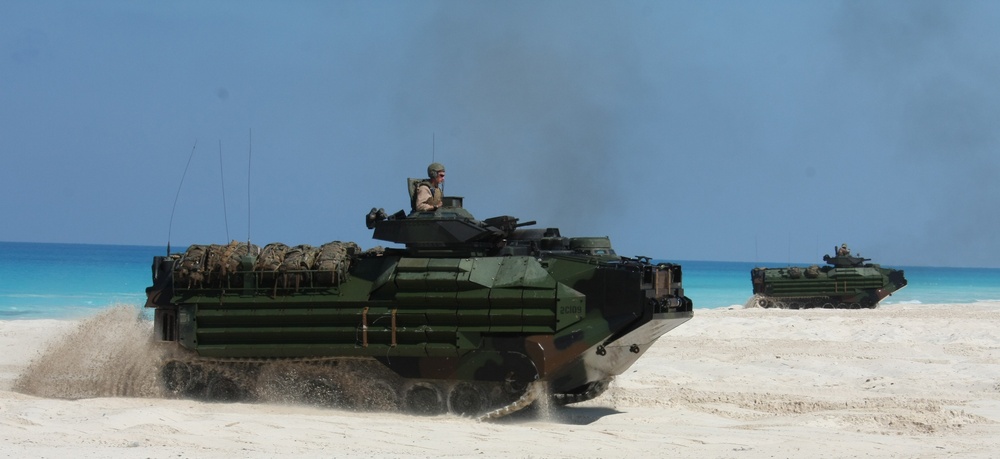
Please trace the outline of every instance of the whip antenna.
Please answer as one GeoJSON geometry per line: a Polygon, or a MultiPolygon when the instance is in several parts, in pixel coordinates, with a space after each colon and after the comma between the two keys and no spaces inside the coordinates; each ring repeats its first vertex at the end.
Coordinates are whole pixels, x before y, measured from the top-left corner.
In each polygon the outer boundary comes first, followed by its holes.
{"type": "Polygon", "coordinates": [[[170,254],[170,242],[172,227],[172,222],[174,215],[179,196],[180,191],[194,153],[197,145],[197,140],[196,140],[190,154],[177,190],[174,201],[168,226],[167,256],[171,255],[170,254]]]}
{"type": "Polygon", "coordinates": [[[225,188],[224,181],[224,171],[222,153],[221,138],[219,141],[219,151],[220,173],[220,180],[222,188],[222,196],[224,215],[225,224],[226,230],[226,242],[231,241],[230,240],[227,209],[225,188]]]}
{"type": "Polygon", "coordinates": [[[247,236],[247,242],[248,252],[251,245],[250,242],[250,228],[251,224],[250,211],[251,208],[250,203],[250,192],[251,188],[250,181],[251,164],[252,156],[252,127],[249,131],[248,162],[247,183],[247,215],[248,219],[247,236]]]}
{"type": "Polygon", "coordinates": [[[787,243],[787,262],[790,267],[791,264],[791,260],[790,262],[791,254],[791,248],[790,233],[788,234],[787,243]]]}
{"type": "MultiPolygon", "coordinates": [[[[432,163],[436,162],[435,156],[436,152],[436,150],[435,133],[432,133],[432,163]]],[[[440,183],[438,186],[442,195],[443,197],[444,195],[444,184],[440,183]]]]}

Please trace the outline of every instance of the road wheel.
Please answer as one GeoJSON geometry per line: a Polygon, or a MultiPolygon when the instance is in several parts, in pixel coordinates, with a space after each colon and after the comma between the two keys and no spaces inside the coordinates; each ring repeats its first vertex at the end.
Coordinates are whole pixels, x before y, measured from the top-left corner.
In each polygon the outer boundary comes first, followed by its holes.
{"type": "Polygon", "coordinates": [[[453,387],[449,394],[448,401],[449,412],[462,416],[475,416],[486,410],[486,398],[482,391],[472,383],[464,382],[460,382],[453,387]]]}
{"type": "Polygon", "coordinates": [[[439,390],[433,385],[429,383],[415,383],[407,389],[405,396],[405,403],[408,412],[424,415],[436,415],[445,412],[447,408],[444,400],[439,390]]]}

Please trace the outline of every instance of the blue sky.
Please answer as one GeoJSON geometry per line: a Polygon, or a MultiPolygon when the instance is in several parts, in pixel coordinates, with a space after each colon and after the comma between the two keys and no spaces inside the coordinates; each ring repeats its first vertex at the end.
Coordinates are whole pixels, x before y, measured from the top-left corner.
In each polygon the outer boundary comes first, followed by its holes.
{"type": "Polygon", "coordinates": [[[432,159],[448,166],[447,195],[465,196],[465,205],[477,218],[511,215],[561,229],[563,235],[608,235],[619,254],[681,260],[814,262],[842,241],[883,265],[1000,266],[1000,150],[1000,3],[988,1],[670,1],[428,2],[279,1],[105,1],[73,2],[8,0],[0,3],[0,214],[0,240],[145,245],[216,243],[234,239],[294,244],[352,240],[366,248],[376,245],[362,220],[372,206],[394,211],[408,206],[404,179],[421,176],[432,159]]]}

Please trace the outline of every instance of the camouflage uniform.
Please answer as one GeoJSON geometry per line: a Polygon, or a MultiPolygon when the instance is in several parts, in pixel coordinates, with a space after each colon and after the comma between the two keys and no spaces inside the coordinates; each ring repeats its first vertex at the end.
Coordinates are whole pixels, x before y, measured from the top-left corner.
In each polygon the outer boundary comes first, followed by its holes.
{"type": "Polygon", "coordinates": [[[437,175],[445,172],[445,167],[441,164],[436,162],[429,165],[427,169],[429,180],[421,181],[416,188],[416,194],[414,200],[414,211],[433,211],[441,207],[443,191],[438,184],[444,180],[442,174],[440,180],[437,175]]]}
{"type": "Polygon", "coordinates": [[[432,211],[438,208],[442,205],[442,193],[436,186],[427,181],[423,181],[417,185],[417,189],[415,201],[417,211],[432,211]]]}

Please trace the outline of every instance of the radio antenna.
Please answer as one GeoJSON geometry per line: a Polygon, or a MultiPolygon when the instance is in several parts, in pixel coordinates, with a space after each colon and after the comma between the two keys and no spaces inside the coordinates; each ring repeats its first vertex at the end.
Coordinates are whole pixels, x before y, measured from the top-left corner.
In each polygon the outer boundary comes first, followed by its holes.
{"type": "Polygon", "coordinates": [[[226,230],[226,240],[227,242],[231,240],[229,230],[227,209],[226,200],[226,195],[224,181],[224,171],[222,154],[222,150],[221,139],[219,141],[219,151],[220,173],[220,181],[222,188],[222,196],[224,215],[225,224],[226,230]]]}
{"type": "Polygon", "coordinates": [[[790,231],[786,240],[787,244],[787,260],[788,266],[791,266],[791,260],[790,262],[791,254],[791,250],[790,231]]]}
{"type": "MultiPolygon", "coordinates": [[[[436,162],[435,153],[436,155],[436,150],[435,133],[432,132],[432,163],[436,162]]],[[[444,195],[444,183],[439,183],[438,186],[442,195],[443,197],[444,195]]]]}
{"type": "Polygon", "coordinates": [[[248,219],[247,236],[247,243],[248,251],[251,246],[250,241],[250,229],[251,225],[250,210],[251,209],[250,202],[250,192],[251,188],[250,181],[251,164],[252,156],[252,127],[249,131],[248,162],[247,181],[247,215],[248,219]]]}
{"type": "Polygon", "coordinates": [[[172,222],[181,189],[196,148],[197,143],[197,139],[196,139],[183,173],[175,197],[168,226],[167,256],[170,256],[170,243],[172,228],[172,222]]]}

